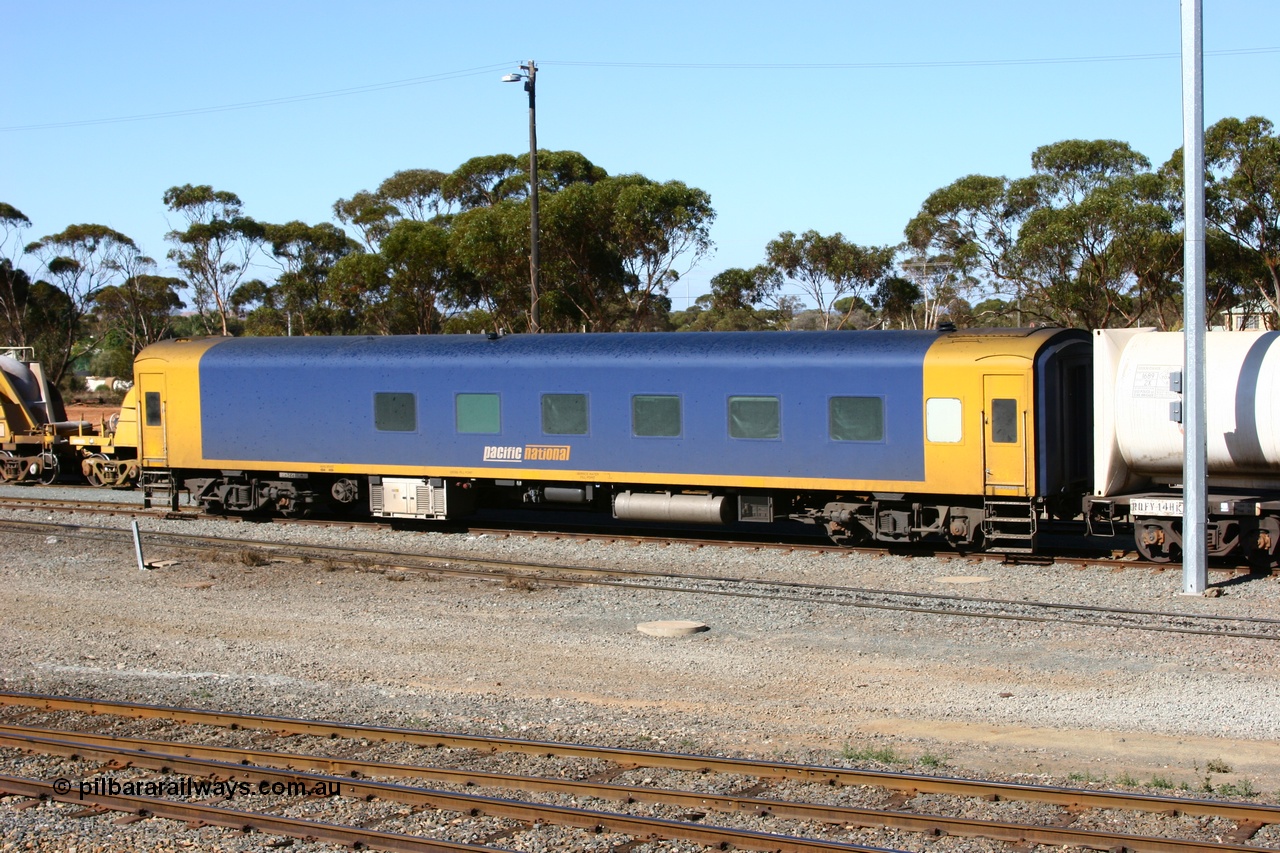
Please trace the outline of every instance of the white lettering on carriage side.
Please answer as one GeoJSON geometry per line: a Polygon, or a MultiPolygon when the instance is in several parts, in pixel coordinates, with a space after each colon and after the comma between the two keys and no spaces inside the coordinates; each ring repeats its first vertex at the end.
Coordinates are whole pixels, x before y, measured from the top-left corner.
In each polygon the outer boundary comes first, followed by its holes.
{"type": "Polygon", "coordinates": [[[569,461],[571,453],[571,447],[567,445],[545,445],[530,444],[522,446],[484,446],[483,461],[525,462],[538,461],[569,461]]]}

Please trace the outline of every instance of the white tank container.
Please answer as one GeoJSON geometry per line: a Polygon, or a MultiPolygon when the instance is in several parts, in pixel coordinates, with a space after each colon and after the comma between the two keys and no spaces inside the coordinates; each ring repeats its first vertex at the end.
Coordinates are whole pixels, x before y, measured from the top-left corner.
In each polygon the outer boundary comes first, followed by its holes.
{"type": "MultiPolygon", "coordinates": [[[[1095,431],[1096,493],[1103,496],[1141,487],[1146,483],[1180,483],[1184,453],[1182,425],[1171,419],[1171,404],[1182,403],[1182,395],[1171,387],[1172,378],[1183,370],[1184,348],[1182,333],[1127,330],[1098,332],[1095,341],[1095,431]]],[[[1207,466],[1210,484],[1253,487],[1280,482],[1280,332],[1211,332],[1206,337],[1207,466]]]]}

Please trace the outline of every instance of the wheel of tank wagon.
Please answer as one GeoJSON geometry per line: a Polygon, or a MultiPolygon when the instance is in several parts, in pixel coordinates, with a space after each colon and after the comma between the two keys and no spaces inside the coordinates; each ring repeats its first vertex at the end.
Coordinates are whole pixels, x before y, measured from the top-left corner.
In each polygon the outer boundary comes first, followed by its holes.
{"type": "Polygon", "coordinates": [[[1136,548],[1143,558],[1152,563],[1169,563],[1181,548],[1181,538],[1174,529],[1172,520],[1155,518],[1140,518],[1134,520],[1134,536],[1136,548]]]}
{"type": "Polygon", "coordinates": [[[45,485],[51,485],[56,479],[59,473],[59,461],[55,454],[48,452],[43,452],[38,456],[41,467],[39,475],[39,482],[45,485]]]}
{"type": "Polygon", "coordinates": [[[92,486],[98,488],[103,488],[108,485],[101,473],[101,466],[109,460],[104,454],[96,453],[85,457],[82,463],[82,471],[88,483],[92,486]]]}

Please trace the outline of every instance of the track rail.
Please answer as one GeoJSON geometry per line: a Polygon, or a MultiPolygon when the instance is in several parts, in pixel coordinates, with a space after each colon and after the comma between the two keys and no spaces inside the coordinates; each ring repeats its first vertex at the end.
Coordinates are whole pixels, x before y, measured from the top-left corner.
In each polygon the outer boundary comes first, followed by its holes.
{"type": "Polygon", "coordinates": [[[109,810],[186,822],[195,825],[204,824],[283,835],[295,838],[328,842],[358,849],[364,847],[408,853],[452,853],[459,851],[483,853],[497,848],[432,840],[356,827],[338,825],[157,798],[90,793],[82,796],[77,792],[63,791],[57,784],[33,779],[0,775],[0,794],[94,806],[109,810]]]}
{"type": "MultiPolygon", "coordinates": [[[[980,551],[962,552],[936,549],[931,543],[863,545],[833,545],[819,536],[789,535],[736,539],[707,532],[699,537],[621,531],[598,522],[567,529],[524,520],[518,528],[491,528],[469,523],[462,529],[474,534],[587,541],[606,541],[686,546],[692,548],[717,547],[790,552],[879,555],[892,552],[977,562],[999,561],[1007,565],[1043,566],[1048,565],[1103,566],[1119,569],[1148,569],[1162,571],[1176,568],[1176,563],[1143,561],[1131,546],[1116,548],[1110,541],[1087,548],[1049,547],[1041,554],[1028,555],[980,551]]],[[[206,515],[196,509],[177,511],[112,501],[70,500],[0,496],[0,509],[54,511],[178,519],[214,519],[231,522],[271,523],[287,526],[308,526],[385,529],[389,520],[350,518],[290,518],[274,516],[206,515]]],[[[1213,573],[1236,575],[1252,573],[1252,568],[1227,562],[1215,562],[1208,567],[1213,573]]],[[[1055,538],[1083,536],[1083,522],[1049,522],[1057,525],[1055,538]]]]}
{"type": "MultiPolygon", "coordinates": [[[[670,532],[647,534],[588,524],[575,529],[554,528],[527,521],[519,528],[493,528],[475,524],[467,524],[464,530],[476,534],[590,541],[604,541],[687,546],[691,548],[716,547],[789,552],[795,551],[842,554],[885,554],[895,546],[856,546],[831,544],[817,535],[810,537],[796,536],[735,539],[710,533],[700,536],[674,536],[670,532]]],[[[173,519],[216,519],[221,521],[267,523],[289,526],[330,526],[383,529],[389,521],[337,518],[289,518],[268,516],[206,515],[195,509],[177,512],[162,508],[148,508],[123,502],[0,496],[0,508],[21,511],[41,510],[173,519]]],[[[897,547],[911,553],[977,562],[998,561],[1015,565],[1101,565],[1117,568],[1169,569],[1171,564],[1143,562],[1132,553],[1101,546],[1083,555],[1062,549],[1040,555],[1014,555],[995,552],[967,552],[937,551],[924,544],[897,547]]],[[[1239,566],[1215,565],[1211,569],[1222,572],[1238,573],[1244,570],[1239,566]]]]}
{"type": "MultiPolygon", "coordinates": [[[[596,585],[667,592],[778,600],[944,616],[1024,622],[1054,623],[1166,633],[1215,636],[1260,640],[1280,641],[1280,619],[1197,614],[1046,602],[961,596],[906,591],[640,570],[530,563],[435,554],[395,553],[379,550],[272,542],[152,531],[144,536],[149,545],[218,550],[252,550],[280,561],[324,561],[364,568],[520,581],[548,585],[596,585]]],[[[126,531],[114,528],[47,522],[0,520],[0,529],[44,535],[54,529],[64,535],[125,538],[126,531]]]]}
{"type": "MultiPolygon", "coordinates": [[[[431,748],[465,749],[483,753],[506,752],[596,760],[627,766],[659,768],[703,774],[713,773],[831,785],[879,787],[898,791],[1046,803],[1072,808],[1120,809],[1156,813],[1174,811],[1184,814],[1221,817],[1243,823],[1280,824],[1280,806],[1193,799],[882,771],[610,747],[314,720],[26,693],[0,692],[0,706],[23,707],[37,710],[172,721],[178,723],[335,739],[404,743],[431,748]]],[[[339,759],[284,753],[288,759],[332,772],[348,772],[360,769],[339,759]]],[[[4,736],[21,734],[19,730],[0,726],[4,736]]],[[[271,756],[246,750],[245,755],[271,756]]]]}

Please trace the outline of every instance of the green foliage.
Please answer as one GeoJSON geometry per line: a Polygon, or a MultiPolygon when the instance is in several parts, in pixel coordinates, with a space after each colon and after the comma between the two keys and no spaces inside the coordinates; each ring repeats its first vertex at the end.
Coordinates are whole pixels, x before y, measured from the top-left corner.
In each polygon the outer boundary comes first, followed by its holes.
{"type": "MultiPolygon", "coordinates": [[[[911,281],[900,276],[892,276],[882,279],[871,299],[871,304],[880,314],[882,324],[886,329],[896,325],[900,328],[906,328],[912,321],[913,310],[916,304],[923,296],[921,289],[911,281]]],[[[838,301],[835,307],[840,308],[838,301]]]]}
{"type": "Polygon", "coordinates": [[[443,188],[448,176],[442,172],[430,169],[400,170],[380,184],[376,197],[384,204],[390,206],[401,219],[422,222],[429,222],[448,212],[448,203],[443,194],[443,188]]]}
{"type": "MultiPolygon", "coordinates": [[[[122,347],[131,356],[136,355],[143,347],[160,340],[169,334],[175,312],[185,306],[178,293],[186,284],[181,279],[147,274],[133,275],[120,285],[105,287],[94,296],[95,320],[100,329],[99,338],[105,338],[110,331],[118,332],[122,338],[122,347]]],[[[131,368],[128,372],[116,372],[98,375],[132,376],[131,368]]]]}
{"type": "Polygon", "coordinates": [[[1248,779],[1243,779],[1233,783],[1226,783],[1218,786],[1216,793],[1225,797],[1243,797],[1245,798],[1257,796],[1261,793],[1248,779]]]}
{"type": "Polygon", "coordinates": [[[162,197],[169,210],[183,217],[187,224],[186,230],[171,230],[165,238],[175,246],[167,255],[184,274],[193,291],[194,304],[206,334],[218,329],[224,335],[231,334],[231,296],[247,273],[266,236],[264,226],[243,214],[243,204],[237,195],[227,191],[215,191],[210,185],[187,185],[171,187],[162,197]]]}
{"type": "Polygon", "coordinates": [[[946,765],[948,756],[942,755],[937,755],[927,752],[917,758],[917,763],[924,767],[936,770],[946,765]]]}
{"type": "MultiPolygon", "coordinates": [[[[272,328],[278,324],[277,312],[284,312],[286,327],[298,334],[335,334],[353,331],[353,316],[334,303],[327,286],[328,277],[336,263],[346,256],[360,250],[360,245],[349,238],[343,230],[327,223],[310,226],[298,220],[281,225],[262,224],[262,234],[281,270],[269,302],[261,295],[258,299],[269,309],[272,328]]],[[[242,286],[232,293],[232,304],[244,304],[256,290],[246,291],[242,286]]]]}
{"type": "Polygon", "coordinates": [[[1041,147],[1032,154],[1033,175],[1019,180],[972,175],[932,194],[905,230],[909,243],[918,250],[932,250],[949,259],[963,276],[976,278],[1008,302],[1028,321],[1089,328],[1150,322],[1165,327],[1176,321],[1176,280],[1181,262],[1181,241],[1175,232],[1168,181],[1149,172],[1149,162],[1125,143],[1112,140],[1069,140],[1041,147]]]}
{"type": "MultiPolygon", "coordinates": [[[[610,174],[576,151],[538,151],[541,327],[549,331],[931,328],[942,318],[963,327],[1043,323],[1090,327],[1144,324],[1175,328],[1181,313],[1181,153],[1158,170],[1123,141],[1069,139],[1035,149],[1026,178],[969,174],[930,194],[904,230],[904,246],[860,246],[841,234],[783,231],[765,246],[763,263],[752,269],[726,269],[711,279],[711,291],[680,312],[671,312],[670,288],[709,255],[715,213],[708,193],[684,183],[610,174]],[[798,289],[817,307],[805,310],[798,289]]],[[[162,277],[132,239],[103,225],[76,224],[29,244],[21,237],[32,223],[17,207],[0,201],[0,333],[9,344],[34,346],[55,378],[77,359],[108,366],[168,334],[411,334],[527,329],[530,315],[530,165],[526,155],[494,154],[470,158],[452,171],[406,168],[332,206],[336,224],[261,223],[246,215],[238,195],[206,185],[179,184],[164,192],[164,205],[182,224],[166,236],[181,278],[162,277]],[[251,279],[263,248],[280,268],[271,281],[251,279]],[[193,317],[176,316],[185,289],[191,293],[193,317]]],[[[1223,119],[1206,131],[1208,307],[1213,317],[1229,312],[1263,314],[1274,324],[1280,307],[1280,139],[1269,119],[1223,119]]]]}
{"type": "Polygon", "coordinates": [[[910,763],[894,751],[892,747],[855,747],[847,743],[842,749],[841,756],[844,760],[851,762],[876,762],[884,764],[910,763]]]}
{"type": "Polygon", "coordinates": [[[894,247],[863,247],[848,241],[840,232],[828,237],[811,230],[799,236],[787,231],[766,246],[767,264],[786,278],[795,281],[816,303],[820,316],[822,329],[844,328],[851,320],[851,313],[835,314],[835,302],[848,295],[859,296],[873,291],[890,272],[896,252],[894,247]]]}
{"type": "Polygon", "coordinates": [[[766,305],[775,298],[780,285],[780,278],[768,266],[760,265],[750,270],[735,268],[722,271],[711,279],[712,293],[700,297],[686,310],[672,315],[671,322],[677,331],[755,331],[782,328],[792,317],[777,308],[754,307],[758,305],[766,305]]]}
{"type": "Polygon", "coordinates": [[[666,315],[659,301],[666,297],[671,283],[678,280],[683,271],[697,264],[711,249],[710,229],[715,217],[708,194],[676,180],[659,184],[636,174],[614,179],[616,192],[610,198],[613,219],[611,239],[618,245],[623,267],[627,274],[626,282],[632,285],[625,295],[633,313],[629,324],[634,328],[651,325],[655,317],[666,315]]]}
{"type": "Polygon", "coordinates": [[[1206,189],[1207,218],[1213,229],[1219,231],[1235,244],[1241,288],[1250,298],[1263,300],[1273,314],[1280,311],[1280,137],[1269,120],[1256,116],[1243,120],[1225,118],[1208,129],[1205,136],[1206,169],[1210,173],[1206,189]]]}
{"type": "Polygon", "coordinates": [[[89,375],[104,377],[114,377],[126,379],[133,379],[133,354],[127,348],[119,346],[111,346],[99,349],[88,362],[88,371],[89,375]]]}
{"type": "Polygon", "coordinates": [[[65,297],[61,299],[40,288],[28,291],[28,316],[39,330],[36,334],[40,341],[38,349],[46,372],[52,382],[59,384],[75,360],[91,350],[93,343],[84,339],[90,307],[100,291],[117,281],[127,278],[153,266],[154,262],[142,254],[131,238],[109,227],[95,224],[78,224],[28,245],[25,249],[40,259],[55,288],[65,297]],[[39,304],[33,304],[31,298],[39,299],[39,304]]]}

